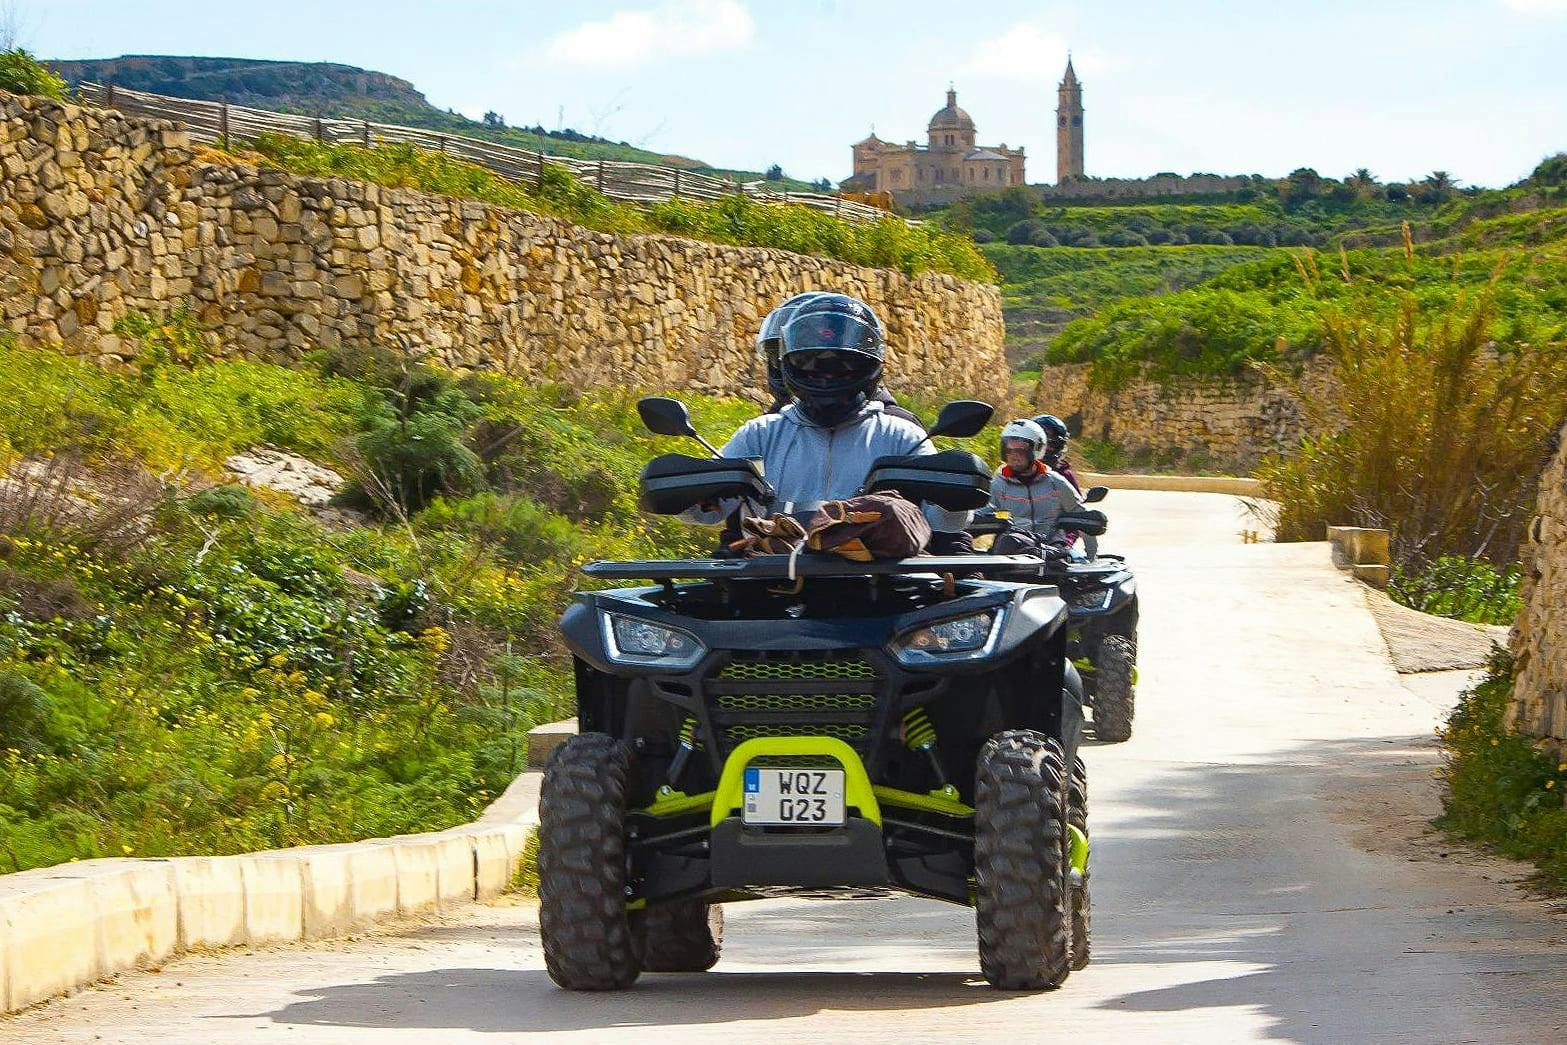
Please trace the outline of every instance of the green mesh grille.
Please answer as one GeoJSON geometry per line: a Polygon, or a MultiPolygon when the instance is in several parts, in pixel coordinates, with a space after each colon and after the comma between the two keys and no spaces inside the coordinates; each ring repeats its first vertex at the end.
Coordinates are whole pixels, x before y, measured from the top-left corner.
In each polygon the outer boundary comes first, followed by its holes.
{"type": "Polygon", "coordinates": [[[842,693],[838,694],[723,694],[713,697],[717,710],[725,712],[747,712],[751,713],[770,712],[801,713],[820,712],[869,712],[875,709],[876,699],[875,694],[865,693],[859,694],[842,693]]]}
{"type": "Polygon", "coordinates": [[[829,755],[761,755],[746,760],[748,765],[761,767],[806,768],[842,768],[841,762],[829,755]]]}
{"type": "Polygon", "coordinates": [[[721,669],[718,679],[734,681],[817,681],[847,679],[874,679],[876,675],[873,666],[862,659],[840,659],[842,660],[788,661],[781,660],[732,662],[721,669]]]}
{"type": "Polygon", "coordinates": [[[852,744],[864,740],[868,734],[867,726],[851,724],[808,724],[796,725],[730,725],[723,728],[729,742],[737,744],[757,737],[780,736],[823,736],[832,737],[852,744]]]}

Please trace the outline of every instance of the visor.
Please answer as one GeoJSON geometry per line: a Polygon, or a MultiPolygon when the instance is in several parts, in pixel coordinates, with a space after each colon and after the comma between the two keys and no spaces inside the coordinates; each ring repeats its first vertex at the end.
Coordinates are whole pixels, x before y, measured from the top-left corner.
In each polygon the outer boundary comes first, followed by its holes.
{"type": "Polygon", "coordinates": [[[796,352],[823,349],[837,349],[861,354],[879,361],[882,357],[881,339],[873,326],[855,317],[839,313],[812,313],[791,319],[784,328],[784,354],[788,356],[796,352]]]}

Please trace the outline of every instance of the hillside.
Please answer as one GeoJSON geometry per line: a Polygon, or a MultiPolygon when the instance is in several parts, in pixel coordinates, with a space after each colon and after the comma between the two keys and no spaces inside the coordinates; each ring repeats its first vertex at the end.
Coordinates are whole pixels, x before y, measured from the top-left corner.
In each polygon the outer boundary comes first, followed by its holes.
{"type": "Polygon", "coordinates": [[[1232,362],[1269,355],[1270,347],[1249,344],[1270,330],[1288,336],[1316,331],[1315,324],[1258,315],[1237,333],[1247,347],[1214,348],[1216,317],[1235,302],[1199,298],[1211,288],[1224,289],[1227,272],[1265,271],[1287,283],[1298,279],[1294,256],[1304,249],[1372,248],[1356,262],[1380,273],[1383,254],[1402,254],[1406,224],[1422,253],[1432,255],[1479,248],[1538,246],[1561,238],[1563,219],[1547,212],[1561,205],[1553,159],[1529,178],[1505,190],[1458,189],[1441,171],[1417,182],[1382,184],[1365,171],[1339,181],[1302,169],[1279,181],[1257,178],[1245,189],[1223,196],[1169,200],[1065,201],[1044,199],[1037,190],[1021,186],[922,213],[924,219],[974,239],[1000,273],[1006,311],[1009,360],[1027,376],[1044,361],[1132,359],[1166,355],[1175,339],[1200,370],[1222,357],[1232,362]],[[1158,335],[1164,348],[1151,348],[1146,330],[1155,318],[1173,326],[1158,335]],[[1165,307],[1154,300],[1183,292],[1197,295],[1165,307]]]}
{"type": "MultiPolygon", "coordinates": [[[[540,127],[515,127],[487,124],[431,105],[413,83],[390,74],[338,64],[199,57],[130,55],[112,59],[50,60],[46,63],[71,84],[90,81],[172,96],[216,101],[278,111],[354,119],[447,131],[557,155],[659,165],[748,180],[762,179],[763,173],[715,168],[700,160],[676,154],[661,153],[567,129],[550,131],[540,127]]],[[[779,184],[798,191],[810,188],[806,183],[789,178],[779,184]]]]}

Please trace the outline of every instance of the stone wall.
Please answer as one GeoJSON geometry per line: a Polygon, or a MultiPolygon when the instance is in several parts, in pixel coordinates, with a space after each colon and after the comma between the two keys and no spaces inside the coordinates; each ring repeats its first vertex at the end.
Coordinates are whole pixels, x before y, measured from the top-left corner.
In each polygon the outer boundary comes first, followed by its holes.
{"type": "MultiPolygon", "coordinates": [[[[1214,465],[1250,470],[1268,453],[1292,448],[1303,433],[1300,398],[1293,389],[1273,386],[1257,375],[1220,379],[1190,379],[1168,384],[1141,378],[1111,392],[1092,387],[1091,364],[1068,364],[1044,368],[1033,399],[1039,410],[1059,415],[1080,437],[1111,442],[1133,454],[1165,458],[1199,456],[1214,465]]],[[[1328,372],[1324,364],[1310,364],[1301,382],[1304,389],[1318,388],[1328,372]]]]}
{"type": "Polygon", "coordinates": [[[1531,523],[1521,557],[1524,568],[1523,607],[1510,635],[1510,646],[1517,662],[1509,720],[1511,726],[1550,742],[1558,752],[1567,752],[1567,428],[1559,435],[1559,449],[1542,477],[1536,517],[1531,523]]]}
{"type": "Polygon", "coordinates": [[[760,319],[774,304],[804,289],[834,289],[862,297],[888,325],[890,384],[982,395],[1004,365],[1000,295],[995,288],[930,273],[916,277],[771,249],[733,247],[657,235],[610,235],[547,217],[438,195],[237,165],[192,149],[184,132],[173,125],[0,92],[0,318],[28,344],[53,345],[107,362],[128,359],[135,347],[112,332],[125,313],[189,306],[212,337],[214,351],[283,361],[317,347],[387,343],[403,335],[452,367],[500,369],[526,378],[755,395],[764,383],[751,347],[760,319]]]}

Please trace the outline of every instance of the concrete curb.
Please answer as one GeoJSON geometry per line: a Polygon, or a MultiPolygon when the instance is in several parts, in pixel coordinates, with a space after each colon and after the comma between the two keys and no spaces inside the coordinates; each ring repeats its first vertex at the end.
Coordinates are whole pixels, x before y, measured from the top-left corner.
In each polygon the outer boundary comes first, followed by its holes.
{"type": "Polygon", "coordinates": [[[1083,472],[1079,477],[1084,486],[1103,485],[1116,490],[1136,490],[1225,494],[1246,497],[1263,497],[1263,485],[1258,479],[1246,477],[1121,474],[1083,472]]]}
{"type": "Polygon", "coordinates": [[[192,950],[329,938],[389,917],[437,910],[455,903],[489,900],[507,889],[521,861],[527,837],[536,824],[540,773],[524,772],[477,822],[440,832],[230,856],[91,860],[0,876],[0,1011],[14,1012],[132,968],[157,966],[177,954],[192,950]]]}
{"type": "Polygon", "coordinates": [[[1386,590],[1390,580],[1390,534],[1386,529],[1331,525],[1326,527],[1327,540],[1332,544],[1334,564],[1339,568],[1351,573],[1355,578],[1376,588],[1386,590]]]}

